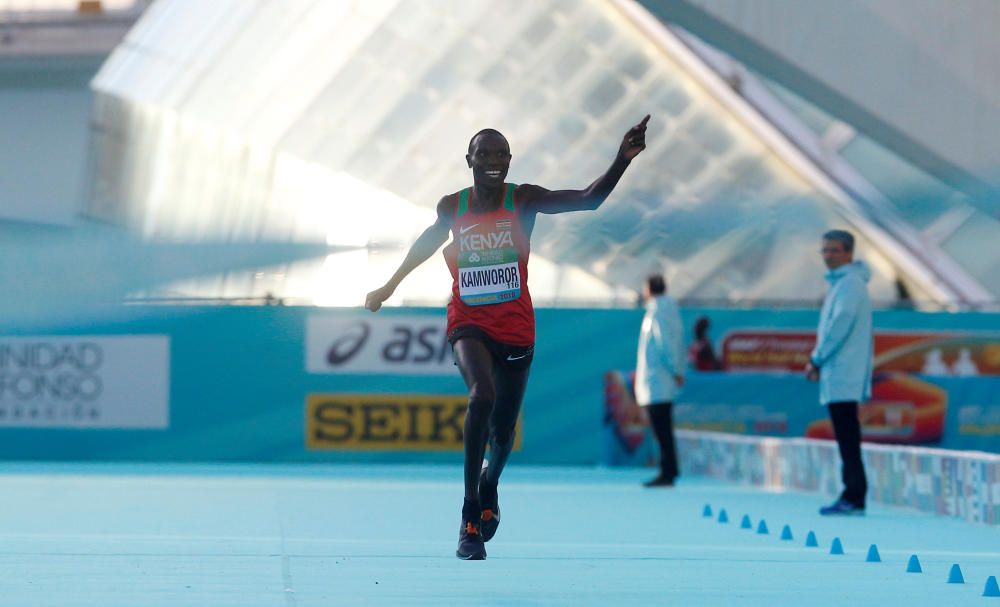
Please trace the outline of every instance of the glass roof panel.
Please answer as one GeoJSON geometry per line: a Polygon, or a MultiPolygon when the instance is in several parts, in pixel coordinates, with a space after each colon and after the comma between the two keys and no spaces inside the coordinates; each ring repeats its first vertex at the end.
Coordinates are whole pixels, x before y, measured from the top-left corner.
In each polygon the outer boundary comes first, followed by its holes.
{"type": "MultiPolygon", "coordinates": [[[[98,98],[93,134],[99,187],[91,202],[91,214],[129,225],[151,237],[316,239],[368,249],[263,272],[266,278],[216,277],[169,287],[170,294],[263,293],[326,304],[360,304],[363,293],[391,274],[414,238],[431,220],[439,198],[470,184],[464,157],[470,136],[483,127],[499,128],[511,141],[513,160],[509,180],[557,189],[586,187],[610,166],[625,130],[649,112],[648,146],[599,212],[539,217],[533,242],[533,293],[540,306],[578,302],[632,305],[644,275],[665,268],[678,296],[719,302],[779,301],[815,303],[825,290],[817,241],[825,229],[848,226],[833,204],[779,157],[685,67],[606,0],[497,3],[486,0],[431,2],[297,0],[292,3],[248,3],[241,0],[158,0],[93,82],[98,98]],[[479,36],[485,14],[502,24],[479,36]],[[321,290],[337,275],[338,296],[321,290]]],[[[439,303],[450,295],[445,267],[437,257],[404,282],[393,303],[439,303]]],[[[896,271],[869,242],[860,247],[875,267],[873,292],[887,305],[895,300],[896,271]]]]}

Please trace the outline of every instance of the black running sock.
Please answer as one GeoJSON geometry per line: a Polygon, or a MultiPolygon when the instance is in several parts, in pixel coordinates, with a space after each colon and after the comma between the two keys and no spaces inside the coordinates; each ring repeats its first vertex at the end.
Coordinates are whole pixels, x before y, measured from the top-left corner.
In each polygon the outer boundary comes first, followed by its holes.
{"type": "Polygon", "coordinates": [[[462,517],[463,521],[471,521],[479,525],[481,514],[481,508],[479,502],[473,502],[467,499],[464,502],[462,510],[462,517]]]}
{"type": "Polygon", "coordinates": [[[480,503],[487,506],[494,504],[498,501],[498,489],[497,485],[490,485],[484,478],[483,481],[480,485],[480,503]]]}

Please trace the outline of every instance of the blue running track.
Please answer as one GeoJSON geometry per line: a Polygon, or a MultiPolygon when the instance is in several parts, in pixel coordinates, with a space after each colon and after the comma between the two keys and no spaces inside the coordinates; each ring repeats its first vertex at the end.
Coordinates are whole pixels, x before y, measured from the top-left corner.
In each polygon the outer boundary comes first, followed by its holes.
{"type": "Polygon", "coordinates": [[[454,558],[462,496],[460,466],[263,466],[5,464],[0,467],[0,606],[264,606],[277,607],[345,605],[545,605],[844,606],[1000,605],[1000,598],[982,597],[988,575],[1000,576],[1000,529],[874,506],[864,518],[825,519],[815,513],[823,501],[812,495],[772,493],[687,477],[675,489],[644,489],[638,485],[651,471],[519,467],[514,461],[501,484],[502,525],[483,562],[463,562],[454,558]],[[949,570],[958,562],[966,584],[947,584],[949,570]],[[924,573],[905,573],[910,555],[917,554],[924,573]],[[877,544],[882,563],[864,562],[871,543],[877,544]],[[830,555],[833,539],[839,538],[846,554],[830,555]],[[815,531],[819,547],[805,547],[807,532],[815,531]],[[726,508],[729,523],[717,523],[719,508],[726,508]],[[744,514],[750,517],[752,529],[739,528],[744,514]],[[779,539],[787,523],[794,540],[779,539]],[[769,534],[757,533],[763,518],[769,534]],[[707,503],[714,516],[702,516],[707,503]]]}

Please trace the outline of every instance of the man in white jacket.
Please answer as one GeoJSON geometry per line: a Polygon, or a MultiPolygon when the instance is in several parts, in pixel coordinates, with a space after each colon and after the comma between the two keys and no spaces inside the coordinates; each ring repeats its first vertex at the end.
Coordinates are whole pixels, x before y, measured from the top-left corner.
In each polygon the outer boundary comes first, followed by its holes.
{"type": "Polygon", "coordinates": [[[867,287],[871,272],[863,262],[853,260],[854,236],[844,230],[833,230],[823,234],[822,249],[823,260],[829,271],[825,275],[830,287],[821,310],[816,344],[806,369],[807,378],[814,381],[819,380],[819,402],[828,408],[842,461],[842,477],[845,489],[836,503],[819,510],[822,515],[864,515],[867,486],[861,451],[861,429],[858,413],[858,405],[870,398],[873,358],[873,332],[872,309],[867,287]]]}
{"type": "Polygon", "coordinates": [[[657,477],[645,483],[646,487],[671,487],[679,474],[673,433],[672,404],[684,382],[684,368],[683,327],[678,307],[674,299],[666,294],[666,284],[662,275],[657,274],[648,277],[644,290],[647,303],[639,340],[635,381],[635,392],[637,404],[646,408],[656,438],[660,448],[660,471],[657,477]]]}

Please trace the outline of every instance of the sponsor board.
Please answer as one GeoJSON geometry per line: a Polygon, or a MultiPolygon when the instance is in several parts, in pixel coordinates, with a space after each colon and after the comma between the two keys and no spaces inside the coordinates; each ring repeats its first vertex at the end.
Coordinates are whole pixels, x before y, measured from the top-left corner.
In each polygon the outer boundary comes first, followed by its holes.
{"type": "MultiPolygon", "coordinates": [[[[980,384],[951,384],[950,380],[993,380],[1000,376],[1000,334],[992,332],[966,332],[889,330],[874,332],[873,355],[872,397],[859,411],[864,441],[901,444],[941,444],[949,440],[958,445],[965,436],[989,439],[1000,435],[1000,418],[995,408],[984,404],[980,384]],[[949,403],[958,407],[958,418],[949,422],[949,403]]],[[[728,331],[723,341],[723,368],[729,373],[801,373],[807,362],[815,343],[815,333],[777,329],[740,329],[728,331]]],[[[809,423],[804,435],[811,438],[833,439],[834,435],[830,420],[824,416],[809,423]]],[[[732,426],[724,429],[728,431],[770,433],[756,428],[732,426]]],[[[744,398],[754,398],[749,385],[760,381],[751,378],[742,389],[747,390],[744,398]]],[[[679,408],[676,412],[679,427],[685,427],[684,411],[679,408]]],[[[708,409],[704,403],[698,403],[697,410],[704,413],[708,409]]]]}
{"type": "MultiPolygon", "coordinates": [[[[911,332],[907,331],[875,331],[874,336],[874,370],[912,373],[933,376],[963,376],[1000,375],[1000,335],[983,333],[911,332]]],[[[815,332],[776,330],[772,329],[756,330],[731,330],[724,338],[722,347],[724,368],[728,371],[786,371],[797,372],[803,370],[815,345],[815,332]]]]}
{"type": "Polygon", "coordinates": [[[447,340],[445,316],[417,315],[384,315],[366,314],[347,316],[312,316],[307,319],[306,358],[307,371],[313,373],[365,374],[456,375],[451,347],[447,340]]]}
{"type": "Polygon", "coordinates": [[[146,335],[142,336],[46,336],[0,337],[0,427],[59,428],[89,428],[166,429],[169,423],[169,340],[167,336],[146,335]]]}
{"type": "MultiPolygon", "coordinates": [[[[468,398],[463,395],[408,395],[310,394],[306,400],[306,447],[312,450],[444,451],[463,451],[463,430],[468,398]]],[[[520,450],[521,435],[519,419],[514,449],[520,450]]]]}
{"type": "Polygon", "coordinates": [[[724,368],[728,371],[798,371],[804,369],[809,360],[810,353],[815,345],[815,333],[769,330],[758,331],[752,330],[731,331],[723,340],[722,357],[724,368]]]}

